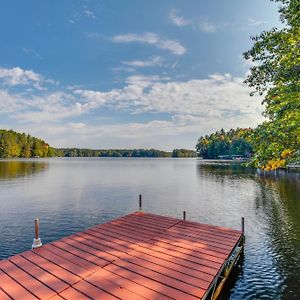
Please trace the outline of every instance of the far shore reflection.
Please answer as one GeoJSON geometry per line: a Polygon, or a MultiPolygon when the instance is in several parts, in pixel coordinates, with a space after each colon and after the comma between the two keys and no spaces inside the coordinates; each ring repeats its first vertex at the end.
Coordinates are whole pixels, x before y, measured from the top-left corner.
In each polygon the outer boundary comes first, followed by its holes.
{"type": "Polygon", "coordinates": [[[10,180],[21,177],[25,177],[33,175],[33,174],[45,171],[49,166],[49,163],[47,162],[28,160],[19,160],[15,159],[17,160],[0,160],[0,180],[10,180]]]}

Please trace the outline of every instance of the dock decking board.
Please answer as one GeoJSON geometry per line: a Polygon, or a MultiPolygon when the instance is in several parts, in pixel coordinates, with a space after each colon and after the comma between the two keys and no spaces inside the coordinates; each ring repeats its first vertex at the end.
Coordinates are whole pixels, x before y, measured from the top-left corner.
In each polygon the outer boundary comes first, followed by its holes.
{"type": "Polygon", "coordinates": [[[13,299],[50,299],[54,300],[65,299],[99,299],[103,300],[124,299],[140,300],[145,299],[159,300],[164,299],[204,299],[232,252],[243,236],[241,231],[211,225],[179,220],[174,218],[155,215],[150,213],[137,212],[91,228],[33,250],[16,255],[0,262],[0,300],[13,299]]]}

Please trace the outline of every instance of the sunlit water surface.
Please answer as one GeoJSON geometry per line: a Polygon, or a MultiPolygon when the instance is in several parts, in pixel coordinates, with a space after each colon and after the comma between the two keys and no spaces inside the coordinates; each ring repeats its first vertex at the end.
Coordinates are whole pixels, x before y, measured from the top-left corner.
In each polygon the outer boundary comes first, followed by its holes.
{"type": "Polygon", "coordinates": [[[138,205],[138,193],[143,195],[143,206],[146,211],[181,218],[183,210],[187,210],[187,219],[240,229],[241,216],[245,217],[246,236],[245,255],[241,267],[227,289],[229,299],[300,299],[300,176],[296,173],[279,176],[258,176],[255,170],[244,169],[238,166],[209,164],[197,159],[150,159],[68,158],[62,159],[7,160],[0,161],[0,259],[30,249],[33,237],[33,220],[38,216],[41,220],[41,236],[44,244],[89,227],[112,219],[136,210],[138,205]]]}

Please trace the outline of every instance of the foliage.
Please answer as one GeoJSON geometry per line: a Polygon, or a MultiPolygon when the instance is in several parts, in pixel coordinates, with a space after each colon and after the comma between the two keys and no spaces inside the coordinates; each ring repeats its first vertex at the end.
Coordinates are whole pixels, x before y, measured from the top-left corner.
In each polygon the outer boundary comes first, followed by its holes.
{"type": "Polygon", "coordinates": [[[57,154],[54,148],[51,147],[46,143],[42,140],[31,136],[24,133],[18,133],[12,130],[8,130],[0,129],[0,158],[6,158],[23,157],[27,158],[32,157],[47,157],[56,156],[57,154]]]}
{"type": "Polygon", "coordinates": [[[63,149],[59,149],[63,154],[63,156],[68,157],[170,157],[172,153],[163,151],[152,149],[117,149],[97,150],[87,149],[67,148],[61,148],[63,149]]]}
{"type": "Polygon", "coordinates": [[[224,156],[226,155],[230,156],[235,155],[240,155],[244,157],[248,157],[252,152],[252,146],[248,140],[251,133],[253,129],[247,128],[242,129],[240,128],[232,129],[227,132],[222,129],[218,131],[209,135],[201,136],[198,141],[196,148],[198,155],[199,156],[206,159],[216,159],[220,156],[224,156]]]}
{"type": "Polygon", "coordinates": [[[252,95],[256,92],[264,95],[263,103],[265,106],[264,116],[268,119],[256,129],[251,136],[255,154],[252,163],[256,166],[266,170],[272,170],[285,165],[298,159],[300,146],[300,0],[276,0],[282,4],[279,10],[281,20],[284,25],[282,29],[273,28],[272,30],[263,32],[259,35],[252,38],[254,42],[253,48],[243,54],[246,59],[251,59],[254,64],[248,77],[245,82],[251,87],[256,88],[252,95]]]}
{"type": "Polygon", "coordinates": [[[196,157],[197,155],[197,154],[194,150],[182,149],[174,149],[172,152],[172,157],[177,158],[187,158],[196,157]]]}

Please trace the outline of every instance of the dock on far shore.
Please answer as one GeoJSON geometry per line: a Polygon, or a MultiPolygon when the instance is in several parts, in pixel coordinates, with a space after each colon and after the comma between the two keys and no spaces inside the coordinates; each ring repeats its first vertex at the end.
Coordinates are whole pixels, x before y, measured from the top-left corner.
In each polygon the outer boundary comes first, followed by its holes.
{"type": "Polygon", "coordinates": [[[244,237],[243,230],[236,230],[146,213],[139,211],[88,229],[32,250],[27,251],[0,261],[0,299],[49,299],[54,300],[63,299],[68,300],[95,299],[108,300],[119,299],[134,300],[151,299],[155,300],[166,299],[192,300],[199,299],[216,299],[221,292],[225,282],[241,254],[243,249],[244,237]]]}

